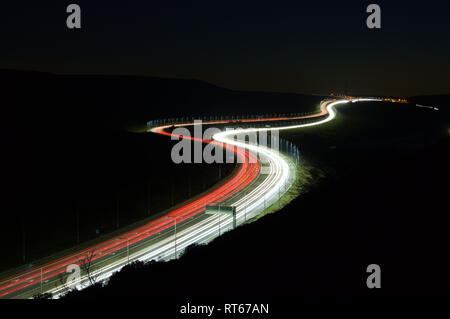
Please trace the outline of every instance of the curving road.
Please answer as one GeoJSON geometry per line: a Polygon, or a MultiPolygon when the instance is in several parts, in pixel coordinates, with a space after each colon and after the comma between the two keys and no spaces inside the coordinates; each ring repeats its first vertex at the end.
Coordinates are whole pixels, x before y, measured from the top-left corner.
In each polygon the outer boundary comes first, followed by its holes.
{"type": "MultiPolygon", "coordinates": [[[[81,267],[80,277],[74,283],[79,288],[89,285],[95,277],[97,281],[106,279],[129,262],[137,260],[165,260],[177,257],[182,250],[194,243],[206,243],[232,227],[232,216],[204,214],[206,206],[219,204],[236,207],[236,218],[239,225],[256,216],[278,200],[290,187],[295,175],[295,165],[289,158],[275,150],[260,145],[244,143],[233,137],[257,132],[292,129],[322,124],[332,120],[336,114],[333,107],[351,100],[333,100],[321,103],[321,111],[311,115],[295,117],[248,119],[239,120],[239,122],[260,122],[281,121],[311,118],[318,118],[319,120],[311,123],[269,128],[254,128],[225,131],[215,134],[213,140],[177,135],[166,131],[170,127],[197,125],[197,123],[189,123],[161,126],[152,128],[152,132],[178,138],[197,140],[233,151],[242,163],[237,171],[224,183],[198,198],[187,202],[163,216],[150,222],[100,243],[88,247],[43,264],[30,270],[21,272],[0,281],[0,298],[29,298],[41,292],[48,292],[57,296],[71,288],[66,282],[72,266],[76,265],[81,267]],[[261,161],[267,165],[268,171],[263,175],[261,161]]],[[[234,121],[212,121],[201,123],[207,125],[232,123],[234,121]]],[[[354,99],[353,101],[367,100],[369,99],[354,99]]]]}

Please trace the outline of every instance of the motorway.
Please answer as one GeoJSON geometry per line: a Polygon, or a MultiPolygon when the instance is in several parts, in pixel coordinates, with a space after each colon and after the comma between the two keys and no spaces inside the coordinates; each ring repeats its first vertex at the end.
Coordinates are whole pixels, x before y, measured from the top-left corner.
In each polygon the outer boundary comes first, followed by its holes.
{"type": "MultiPolygon", "coordinates": [[[[315,118],[319,119],[314,122],[279,127],[251,128],[219,132],[213,136],[212,140],[171,134],[167,129],[173,126],[185,127],[197,125],[197,123],[182,123],[152,127],[151,132],[168,136],[172,138],[198,140],[204,143],[213,144],[234,152],[241,162],[238,169],[223,183],[213,188],[201,196],[180,205],[163,216],[97,244],[66,255],[0,280],[0,298],[30,298],[42,292],[50,293],[56,297],[75,286],[80,289],[96,281],[105,280],[131,261],[167,260],[178,257],[185,248],[194,243],[206,243],[232,228],[232,217],[224,215],[208,215],[204,214],[206,205],[220,205],[236,207],[237,226],[260,214],[279,200],[292,184],[295,176],[296,165],[289,157],[273,149],[263,146],[235,140],[235,136],[258,132],[292,129],[322,124],[332,120],[336,115],[334,107],[350,101],[350,99],[322,101],[320,112],[306,116],[248,119],[238,120],[243,123],[281,121],[315,118]],[[71,282],[66,281],[73,274],[71,270],[75,265],[80,267],[80,276],[71,282]],[[263,173],[262,162],[267,169],[263,173]]],[[[201,123],[207,125],[234,123],[231,121],[210,121],[201,123]]],[[[355,99],[354,102],[368,99],[355,99]]]]}

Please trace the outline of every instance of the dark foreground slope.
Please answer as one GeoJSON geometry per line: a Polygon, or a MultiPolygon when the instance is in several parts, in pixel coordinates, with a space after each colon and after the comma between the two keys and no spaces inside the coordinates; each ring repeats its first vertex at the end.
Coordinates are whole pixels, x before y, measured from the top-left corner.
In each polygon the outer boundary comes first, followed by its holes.
{"type": "Polygon", "coordinates": [[[233,170],[234,164],[216,165],[174,165],[170,158],[172,143],[166,136],[139,133],[148,120],[167,117],[273,112],[276,101],[276,112],[310,110],[316,108],[319,98],[289,94],[266,94],[230,91],[200,81],[118,76],[71,76],[32,72],[0,71],[0,143],[1,147],[0,172],[0,271],[19,265],[33,266],[36,259],[86,241],[95,239],[117,229],[150,216],[205,190],[233,170]]]}
{"type": "Polygon", "coordinates": [[[184,303],[190,300],[251,300],[268,301],[277,298],[322,297],[449,297],[447,274],[449,268],[447,239],[449,230],[448,195],[450,176],[449,104],[446,99],[440,99],[441,113],[411,106],[376,103],[348,105],[342,108],[336,121],[322,127],[286,133],[285,137],[296,141],[303,150],[303,159],[326,174],[316,187],[292,202],[280,212],[266,217],[222,236],[207,246],[191,248],[180,260],[163,263],[133,264],[114,275],[105,287],[97,286],[69,294],[68,299],[91,298],[147,298],[154,301],[160,299],[184,303]],[[373,263],[381,265],[381,290],[371,290],[366,287],[366,266],[373,263]]]}

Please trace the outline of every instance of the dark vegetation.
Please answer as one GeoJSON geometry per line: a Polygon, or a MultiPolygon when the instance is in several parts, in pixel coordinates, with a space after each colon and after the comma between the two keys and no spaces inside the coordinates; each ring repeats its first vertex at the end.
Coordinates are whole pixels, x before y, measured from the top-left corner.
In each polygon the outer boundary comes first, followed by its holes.
{"type": "Polygon", "coordinates": [[[279,213],[269,215],[255,222],[223,235],[207,246],[194,247],[178,260],[165,263],[132,264],[113,276],[106,287],[96,286],[67,295],[68,299],[91,298],[152,298],[170,300],[220,299],[247,300],[249,296],[259,300],[321,296],[344,297],[448,297],[448,232],[449,228],[448,199],[450,176],[449,104],[447,97],[438,99],[440,111],[424,110],[412,105],[369,103],[343,106],[336,121],[320,128],[313,128],[286,133],[284,137],[295,141],[302,147],[304,159],[325,171],[326,176],[317,187],[293,201],[279,213]],[[373,263],[380,264],[382,271],[382,289],[369,291],[366,286],[366,267],[373,263]]]}
{"type": "Polygon", "coordinates": [[[199,81],[117,76],[75,76],[5,70],[0,72],[1,98],[0,117],[1,121],[0,214],[2,229],[0,234],[0,272],[17,265],[33,263],[36,259],[89,240],[95,239],[114,230],[158,213],[207,189],[234,169],[234,165],[174,165],[170,159],[170,151],[173,144],[168,137],[140,133],[148,120],[168,117],[275,112],[272,105],[277,105],[276,112],[298,111],[299,105],[306,106],[305,111],[314,110],[320,98],[290,94],[268,94],[230,91],[199,81]]]}

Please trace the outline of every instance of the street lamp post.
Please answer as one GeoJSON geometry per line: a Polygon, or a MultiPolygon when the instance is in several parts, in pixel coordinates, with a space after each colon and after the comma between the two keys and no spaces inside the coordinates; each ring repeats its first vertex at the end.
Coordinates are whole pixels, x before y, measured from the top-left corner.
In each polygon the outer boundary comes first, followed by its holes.
{"type": "Polygon", "coordinates": [[[177,259],[177,220],[175,217],[175,234],[174,247],[175,255],[175,259],[177,259]]]}
{"type": "Polygon", "coordinates": [[[175,260],[177,257],[177,219],[176,217],[172,217],[170,216],[168,217],[174,220],[174,229],[175,233],[174,236],[174,250],[175,260]]]}
{"type": "Polygon", "coordinates": [[[127,236],[127,264],[129,264],[129,239],[127,236]]]}
{"type": "Polygon", "coordinates": [[[130,258],[130,254],[129,249],[130,251],[129,244],[129,236],[132,235],[137,235],[138,233],[139,232],[135,232],[132,234],[127,234],[126,238],[125,236],[118,237],[117,241],[118,240],[124,240],[126,239],[127,244],[126,248],[127,252],[127,264],[129,264],[130,258]]]}

